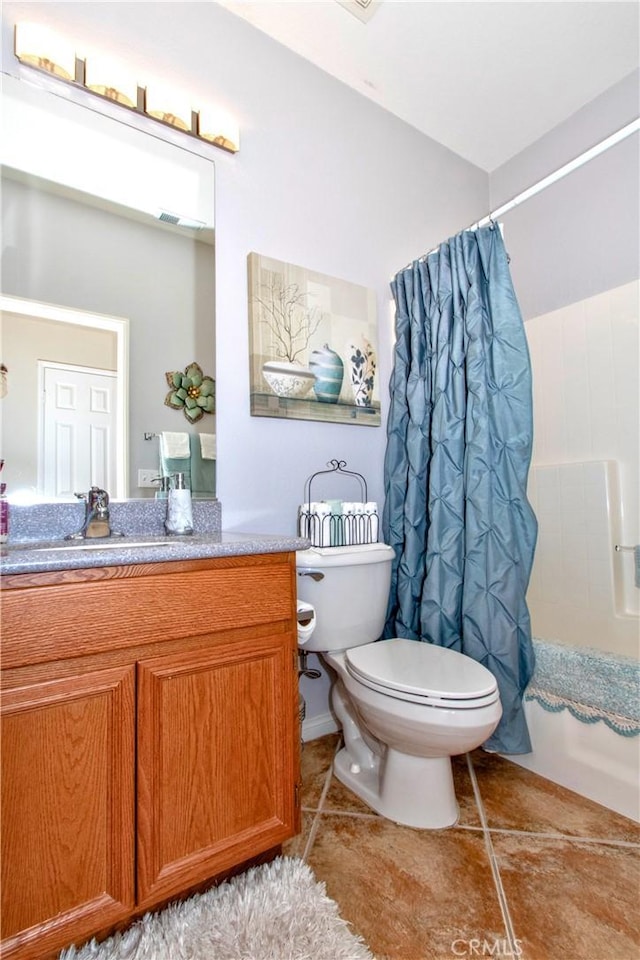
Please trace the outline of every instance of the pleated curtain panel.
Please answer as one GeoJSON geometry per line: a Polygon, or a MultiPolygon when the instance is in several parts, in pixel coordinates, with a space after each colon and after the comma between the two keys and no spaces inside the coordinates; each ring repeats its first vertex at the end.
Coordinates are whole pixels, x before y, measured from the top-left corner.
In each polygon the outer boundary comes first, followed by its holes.
{"type": "Polygon", "coordinates": [[[537,534],[537,521],[525,494],[533,436],[531,367],[522,317],[517,303],[500,229],[493,224],[461,233],[398,273],[391,284],[396,306],[396,338],[385,460],[385,507],[382,525],[386,540],[395,550],[389,606],[384,635],[406,637],[455,649],[486,666],[497,677],[503,708],[502,720],[484,747],[492,751],[516,754],[532,750],[521,698],[535,666],[526,596],[537,534]]]}

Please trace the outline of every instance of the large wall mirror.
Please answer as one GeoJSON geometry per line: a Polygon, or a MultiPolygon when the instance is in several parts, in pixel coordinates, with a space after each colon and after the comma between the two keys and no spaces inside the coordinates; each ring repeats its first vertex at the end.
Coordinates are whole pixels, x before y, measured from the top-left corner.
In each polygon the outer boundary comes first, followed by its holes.
{"type": "MultiPolygon", "coordinates": [[[[105,486],[114,499],[154,496],[154,487],[140,486],[141,473],[159,473],[161,433],[188,433],[192,451],[201,444],[210,459],[215,448],[215,414],[206,413],[195,424],[163,401],[169,390],[165,374],[197,363],[205,374],[215,378],[215,296],[214,163],[204,155],[156,136],[9,77],[3,86],[2,209],[2,365],[2,474],[10,499],[68,500],[94,483],[105,486]]],[[[215,484],[207,470],[208,486],[200,495],[215,496],[215,484]]]]}

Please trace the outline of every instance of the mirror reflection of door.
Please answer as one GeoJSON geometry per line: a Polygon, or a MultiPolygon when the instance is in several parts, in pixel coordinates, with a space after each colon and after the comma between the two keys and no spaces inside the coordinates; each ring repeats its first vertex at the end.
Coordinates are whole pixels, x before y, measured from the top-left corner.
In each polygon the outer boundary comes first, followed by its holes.
{"type": "Polygon", "coordinates": [[[116,481],[116,376],[112,371],[40,362],[43,404],[38,463],[38,493],[47,496],[70,498],[77,492],[86,492],[94,485],[113,492],[116,481]]]}
{"type": "MultiPolygon", "coordinates": [[[[33,499],[72,500],[74,492],[85,492],[95,483],[106,489],[113,500],[126,497],[128,404],[127,399],[129,323],[126,318],[101,315],[48,303],[0,295],[0,328],[3,361],[8,369],[8,390],[1,402],[1,450],[5,463],[4,472],[10,474],[9,490],[13,493],[17,490],[27,503],[33,499]],[[45,483],[43,427],[44,402],[42,369],[44,365],[62,370],[110,372],[110,437],[108,446],[103,439],[98,445],[98,433],[91,442],[93,449],[91,467],[74,475],[71,465],[71,429],[60,425],[57,438],[48,440],[47,451],[61,448],[55,462],[48,469],[45,483]],[[108,481],[101,482],[100,451],[109,451],[108,481]],[[69,452],[63,456],[65,442],[69,452]]],[[[96,416],[107,400],[96,395],[92,403],[96,416]]],[[[91,449],[87,434],[81,444],[80,453],[91,449]]],[[[66,394],[59,405],[69,407],[72,399],[66,394]]]]}

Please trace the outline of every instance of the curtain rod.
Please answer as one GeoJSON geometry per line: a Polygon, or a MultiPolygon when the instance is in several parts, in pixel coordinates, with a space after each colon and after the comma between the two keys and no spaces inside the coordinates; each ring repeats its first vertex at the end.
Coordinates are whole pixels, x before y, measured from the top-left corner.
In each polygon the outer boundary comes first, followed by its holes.
{"type": "Polygon", "coordinates": [[[597,144],[524,191],[492,212],[481,220],[473,224],[474,228],[484,226],[529,199],[583,165],[640,129],[640,118],[637,118],[597,144]]]}
{"type": "MultiPolygon", "coordinates": [[[[597,144],[525,190],[480,220],[473,223],[465,229],[473,230],[492,222],[512,209],[529,199],[602,153],[640,129],[640,118],[637,118],[597,144]]],[[[441,244],[439,244],[418,259],[422,260],[438,250],[441,244]]]]}

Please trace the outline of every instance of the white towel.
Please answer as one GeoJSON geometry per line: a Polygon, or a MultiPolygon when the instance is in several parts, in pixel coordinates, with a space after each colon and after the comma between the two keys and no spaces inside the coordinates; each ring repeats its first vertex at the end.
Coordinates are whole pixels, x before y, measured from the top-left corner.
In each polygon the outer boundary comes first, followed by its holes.
{"type": "Polygon", "coordinates": [[[379,533],[379,524],[378,507],[376,502],[371,501],[366,503],[364,513],[369,518],[365,526],[366,537],[365,542],[377,542],[379,533]]]}
{"type": "Polygon", "coordinates": [[[190,449],[189,434],[186,432],[169,432],[165,431],[160,434],[161,442],[161,453],[164,458],[171,459],[182,459],[190,457],[190,449]]]}
{"type": "Polygon", "coordinates": [[[310,503],[307,502],[299,505],[298,510],[298,535],[311,540],[311,518],[310,503]]]}
{"type": "Polygon", "coordinates": [[[310,503],[311,519],[311,541],[314,546],[330,546],[330,525],[331,509],[328,503],[322,501],[310,503]]]}
{"type": "Polygon", "coordinates": [[[199,433],[201,449],[201,455],[202,459],[212,460],[216,460],[216,435],[208,433],[199,433]]]}

